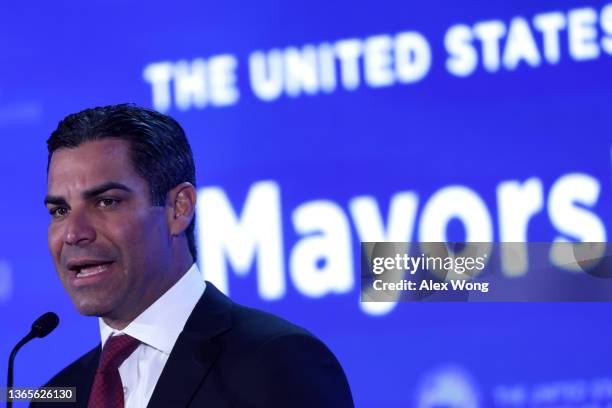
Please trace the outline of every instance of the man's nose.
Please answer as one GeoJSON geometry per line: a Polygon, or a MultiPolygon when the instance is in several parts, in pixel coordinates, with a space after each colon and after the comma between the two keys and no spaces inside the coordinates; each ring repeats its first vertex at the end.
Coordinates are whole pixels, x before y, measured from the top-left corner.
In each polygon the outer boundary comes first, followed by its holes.
{"type": "Polygon", "coordinates": [[[96,237],[96,233],[87,215],[84,211],[76,211],[73,209],[67,221],[64,239],[65,243],[69,245],[86,245],[94,241],[96,237]]]}

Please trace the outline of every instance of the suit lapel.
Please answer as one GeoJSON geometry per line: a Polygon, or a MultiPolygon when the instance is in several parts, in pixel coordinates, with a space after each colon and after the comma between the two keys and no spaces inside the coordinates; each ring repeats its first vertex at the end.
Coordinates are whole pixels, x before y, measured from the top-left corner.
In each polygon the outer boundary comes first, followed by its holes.
{"type": "Polygon", "coordinates": [[[82,367],[78,370],[81,374],[73,379],[75,388],[76,386],[76,402],[71,405],[76,408],[87,408],[89,397],[93,383],[101,352],[101,343],[81,358],[79,363],[82,367]]]}
{"type": "Polygon", "coordinates": [[[207,282],[205,292],[197,303],[175,345],[158,381],[148,404],[148,408],[187,407],[189,402],[213,366],[222,348],[219,344],[214,342],[214,338],[231,328],[231,314],[232,302],[209,282],[207,282]]]}

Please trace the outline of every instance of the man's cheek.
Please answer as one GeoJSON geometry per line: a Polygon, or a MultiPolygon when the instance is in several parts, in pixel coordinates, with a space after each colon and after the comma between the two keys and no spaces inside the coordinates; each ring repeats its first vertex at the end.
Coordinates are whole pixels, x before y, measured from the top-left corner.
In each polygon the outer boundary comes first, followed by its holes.
{"type": "Polygon", "coordinates": [[[50,253],[55,264],[58,265],[59,263],[61,251],[61,238],[56,228],[50,225],[48,233],[48,245],[50,253]]]}
{"type": "Polygon", "coordinates": [[[137,245],[154,238],[154,234],[156,234],[156,225],[158,224],[158,220],[145,214],[139,214],[138,216],[131,218],[126,218],[131,221],[126,223],[124,218],[121,228],[121,236],[126,238],[125,239],[129,242],[137,245]]]}

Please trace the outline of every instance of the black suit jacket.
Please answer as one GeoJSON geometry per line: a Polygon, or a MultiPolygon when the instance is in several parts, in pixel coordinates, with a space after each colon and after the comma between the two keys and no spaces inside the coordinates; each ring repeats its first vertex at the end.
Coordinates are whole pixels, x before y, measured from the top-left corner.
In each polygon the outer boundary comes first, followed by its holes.
{"type": "MultiPolygon", "coordinates": [[[[353,407],[353,402],[349,386],[344,373],[336,358],[323,343],[305,330],[275,316],[234,303],[208,281],[206,289],[189,318],[172,351],[149,401],[148,408],[218,407],[353,407]]],[[[31,407],[73,408],[86,407],[101,350],[100,344],[51,379],[45,387],[75,386],[77,403],[31,403],[31,407]]]]}

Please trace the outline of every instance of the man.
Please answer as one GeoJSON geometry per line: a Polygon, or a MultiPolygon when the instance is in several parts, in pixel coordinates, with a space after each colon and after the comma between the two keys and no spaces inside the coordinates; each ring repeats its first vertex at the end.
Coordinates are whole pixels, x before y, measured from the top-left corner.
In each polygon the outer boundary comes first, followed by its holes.
{"type": "MultiPolygon", "coordinates": [[[[44,201],[51,216],[48,235],[50,251],[61,282],[81,314],[99,317],[101,344],[64,369],[45,385],[51,387],[76,386],[77,402],[65,406],[98,407],[348,407],[353,405],[350,389],[342,369],[332,353],[317,339],[305,330],[274,316],[233,303],[210,283],[203,280],[196,264],[194,225],[196,199],[195,172],[191,149],[180,125],[168,116],[131,105],[117,105],[85,110],[64,118],[48,140],[48,194],[44,201]]],[[[43,403],[31,403],[36,408],[43,403]]]]}

